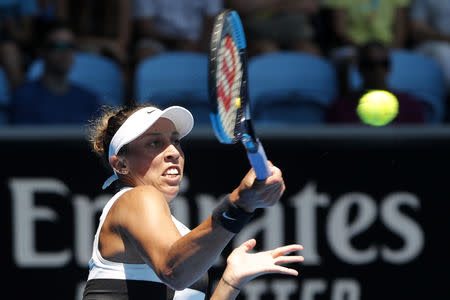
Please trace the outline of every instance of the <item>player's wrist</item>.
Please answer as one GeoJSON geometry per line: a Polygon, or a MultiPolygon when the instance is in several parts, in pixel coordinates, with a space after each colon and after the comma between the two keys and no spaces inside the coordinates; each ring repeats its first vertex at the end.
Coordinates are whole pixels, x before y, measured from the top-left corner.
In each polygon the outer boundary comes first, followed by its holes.
{"type": "Polygon", "coordinates": [[[237,189],[235,189],[229,196],[230,201],[237,207],[244,211],[248,213],[254,213],[254,212],[256,208],[252,207],[251,206],[247,204],[247,201],[243,201],[242,197],[241,197],[239,188],[237,189]]]}
{"type": "Polygon", "coordinates": [[[225,273],[221,278],[225,285],[238,292],[240,292],[241,288],[239,285],[232,280],[228,278],[226,278],[225,273]]]}
{"type": "Polygon", "coordinates": [[[231,201],[229,195],[223,198],[218,205],[214,210],[212,216],[212,221],[217,224],[221,226],[227,230],[233,233],[237,233],[241,231],[244,226],[248,223],[253,216],[253,212],[248,212],[237,206],[231,201]]]}

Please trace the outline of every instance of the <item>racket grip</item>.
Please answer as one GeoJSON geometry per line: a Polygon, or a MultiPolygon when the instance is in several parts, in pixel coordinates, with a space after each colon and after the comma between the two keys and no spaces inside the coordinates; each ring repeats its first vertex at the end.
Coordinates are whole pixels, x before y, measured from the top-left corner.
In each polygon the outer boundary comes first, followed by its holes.
{"type": "Polygon", "coordinates": [[[253,153],[248,151],[247,152],[248,158],[252,166],[255,171],[257,179],[259,180],[263,180],[272,175],[272,173],[269,167],[266,155],[263,147],[261,143],[258,143],[258,151],[253,153]]]}

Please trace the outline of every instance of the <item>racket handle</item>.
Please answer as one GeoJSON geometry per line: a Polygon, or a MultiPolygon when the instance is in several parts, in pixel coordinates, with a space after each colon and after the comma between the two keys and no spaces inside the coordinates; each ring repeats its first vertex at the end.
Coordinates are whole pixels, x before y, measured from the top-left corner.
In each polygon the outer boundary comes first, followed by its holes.
{"type": "Polygon", "coordinates": [[[263,180],[272,175],[272,173],[269,167],[266,155],[263,147],[261,143],[258,143],[258,151],[253,153],[248,151],[247,152],[248,157],[250,162],[252,166],[255,171],[257,179],[259,180],[263,180]]]}

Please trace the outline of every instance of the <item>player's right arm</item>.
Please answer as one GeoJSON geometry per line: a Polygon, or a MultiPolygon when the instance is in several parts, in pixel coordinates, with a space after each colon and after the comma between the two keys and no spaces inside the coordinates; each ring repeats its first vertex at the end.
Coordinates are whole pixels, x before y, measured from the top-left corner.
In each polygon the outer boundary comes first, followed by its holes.
{"type": "MultiPolygon", "coordinates": [[[[116,206],[114,217],[114,222],[118,232],[126,237],[138,251],[143,260],[153,268],[161,280],[173,288],[178,290],[188,287],[202,276],[213,264],[225,247],[235,234],[227,230],[217,222],[213,220],[211,216],[185,236],[181,236],[172,220],[170,209],[163,195],[153,187],[147,186],[139,186],[124,194],[116,206]]],[[[246,211],[253,211],[257,208],[273,205],[280,197],[285,188],[280,171],[273,167],[275,173],[263,183],[259,182],[255,185],[250,185],[248,181],[254,179],[254,174],[251,170],[244,178],[240,186],[232,193],[236,195],[235,202],[245,206],[246,211]]]]}
{"type": "Polygon", "coordinates": [[[235,189],[230,195],[230,199],[235,205],[248,212],[252,212],[257,208],[263,208],[271,206],[278,202],[285,189],[285,186],[281,170],[273,165],[269,160],[268,164],[272,175],[264,180],[256,180],[256,175],[253,169],[250,170],[242,180],[238,188],[235,189]]]}
{"type": "Polygon", "coordinates": [[[120,216],[115,216],[120,231],[134,246],[143,260],[154,269],[159,278],[165,283],[176,290],[180,290],[189,286],[204,274],[214,262],[217,257],[234,235],[223,227],[215,225],[210,217],[189,233],[182,237],[172,220],[170,209],[163,195],[150,186],[140,186],[124,194],[118,203],[121,207],[114,211],[120,212],[120,216]]]}

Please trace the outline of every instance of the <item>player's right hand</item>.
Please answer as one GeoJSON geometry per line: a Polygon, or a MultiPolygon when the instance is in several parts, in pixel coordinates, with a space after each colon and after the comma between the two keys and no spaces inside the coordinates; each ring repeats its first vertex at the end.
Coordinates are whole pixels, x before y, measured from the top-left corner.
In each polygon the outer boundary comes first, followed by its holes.
{"type": "Polygon", "coordinates": [[[247,212],[252,212],[256,209],[272,206],[278,202],[285,190],[285,184],[283,179],[281,170],[275,166],[269,161],[269,165],[272,175],[264,180],[257,180],[256,175],[253,169],[248,172],[242,180],[238,188],[235,189],[230,195],[230,200],[237,206],[247,212]]]}

